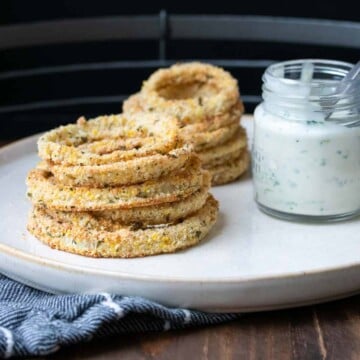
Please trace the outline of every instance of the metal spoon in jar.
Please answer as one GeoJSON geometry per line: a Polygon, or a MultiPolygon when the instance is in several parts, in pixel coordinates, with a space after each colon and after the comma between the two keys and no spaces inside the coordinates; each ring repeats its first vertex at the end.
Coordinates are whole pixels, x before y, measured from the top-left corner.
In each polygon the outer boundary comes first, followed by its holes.
{"type": "MultiPolygon", "coordinates": [[[[343,95],[351,92],[356,90],[360,91],[360,61],[358,61],[351,69],[341,81],[336,85],[335,90],[331,95],[343,95]]],[[[324,101],[323,106],[333,106],[337,104],[339,99],[330,101],[324,101]]],[[[327,112],[324,120],[328,120],[334,112],[327,112]]]]}

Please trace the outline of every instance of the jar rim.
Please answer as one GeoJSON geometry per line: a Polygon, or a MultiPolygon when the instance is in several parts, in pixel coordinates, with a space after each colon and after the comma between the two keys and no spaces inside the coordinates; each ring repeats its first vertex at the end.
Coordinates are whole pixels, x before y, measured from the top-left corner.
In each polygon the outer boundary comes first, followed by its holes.
{"type": "MultiPolygon", "coordinates": [[[[309,63],[314,66],[314,72],[319,71],[332,70],[332,75],[344,78],[348,72],[354,65],[351,63],[342,61],[325,59],[314,59],[310,58],[308,59],[303,59],[291,60],[280,62],[275,63],[269,66],[265,71],[263,78],[265,77],[269,79],[281,80],[289,84],[298,84],[301,79],[296,79],[286,78],[282,76],[279,76],[280,72],[285,69],[292,72],[296,72],[300,74],[304,64],[309,63]]],[[[312,79],[315,84],[319,82],[315,79],[312,79]]]]}
{"type": "Polygon", "coordinates": [[[294,106],[303,106],[310,103],[321,105],[321,109],[330,111],[335,110],[344,110],[360,107],[360,91],[356,88],[347,93],[342,93],[336,92],[336,86],[347,74],[354,65],[350,63],[336,60],[318,59],[301,59],[281,62],[270,65],[265,71],[262,78],[263,82],[263,99],[283,104],[287,103],[294,106]],[[303,71],[306,66],[311,66],[309,71],[310,76],[305,81],[303,78],[303,71]]]}

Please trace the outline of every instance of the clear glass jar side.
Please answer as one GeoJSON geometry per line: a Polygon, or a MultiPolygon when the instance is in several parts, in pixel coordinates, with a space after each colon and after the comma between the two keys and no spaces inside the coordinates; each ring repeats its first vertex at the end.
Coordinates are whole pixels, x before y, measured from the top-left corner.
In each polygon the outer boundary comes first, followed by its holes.
{"type": "Polygon", "coordinates": [[[360,133],[360,127],[348,127],[333,121],[325,121],[313,107],[296,108],[296,110],[290,106],[282,106],[266,99],[256,109],[254,115],[253,168],[253,176],[256,195],[256,200],[262,208],[282,217],[306,218],[330,220],[342,219],[357,214],[360,209],[360,133]]]}

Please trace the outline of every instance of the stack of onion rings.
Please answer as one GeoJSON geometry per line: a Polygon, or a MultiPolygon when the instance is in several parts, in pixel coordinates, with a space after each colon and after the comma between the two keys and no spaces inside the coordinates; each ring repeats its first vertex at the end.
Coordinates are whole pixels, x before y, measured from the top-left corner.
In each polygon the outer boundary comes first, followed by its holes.
{"type": "Polygon", "coordinates": [[[27,195],[33,204],[28,225],[29,231],[42,241],[55,248],[88,256],[105,257],[126,257],[143,256],[175,251],[195,244],[202,240],[215,222],[218,209],[217,203],[208,193],[211,181],[211,174],[202,168],[200,158],[193,152],[193,146],[185,143],[179,132],[178,120],[159,114],[135,113],[105,116],[90,120],[80,118],[77,123],[59,127],[41,136],[38,142],[39,154],[42,160],[37,167],[29,172],[27,179],[27,195]]]}
{"type": "Polygon", "coordinates": [[[217,185],[232,181],[239,177],[247,170],[249,163],[249,156],[247,148],[247,140],[245,130],[240,126],[239,121],[244,109],[240,96],[236,80],[227,72],[220,68],[208,64],[194,63],[176,64],[169,68],[159,70],[152,74],[144,84],[140,92],[131,96],[124,103],[123,108],[124,112],[129,114],[140,113],[155,113],[177,117],[181,128],[180,133],[185,142],[192,145],[202,160],[203,167],[209,169],[213,177],[212,184],[217,185]],[[230,176],[223,176],[227,168],[230,176]]]}

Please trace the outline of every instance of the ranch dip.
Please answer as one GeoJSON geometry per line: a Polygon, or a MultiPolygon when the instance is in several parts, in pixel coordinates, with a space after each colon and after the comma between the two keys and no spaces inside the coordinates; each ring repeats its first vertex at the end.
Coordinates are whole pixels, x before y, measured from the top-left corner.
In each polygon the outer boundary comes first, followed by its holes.
{"type": "Polygon", "coordinates": [[[318,220],[329,221],[340,220],[355,216],[360,213],[360,130],[359,99],[355,95],[341,99],[331,99],[331,91],[351,67],[351,64],[321,60],[301,60],[276,64],[267,69],[264,76],[263,96],[264,100],[256,109],[254,115],[253,172],[255,198],[261,210],[272,215],[292,220],[318,220]],[[310,78],[304,80],[304,63],[309,64],[310,78]]]}

